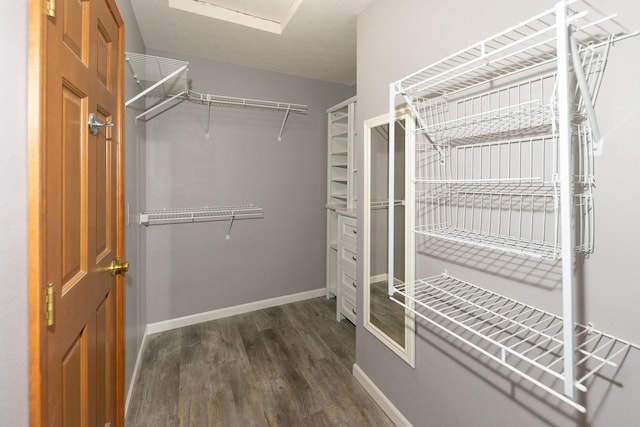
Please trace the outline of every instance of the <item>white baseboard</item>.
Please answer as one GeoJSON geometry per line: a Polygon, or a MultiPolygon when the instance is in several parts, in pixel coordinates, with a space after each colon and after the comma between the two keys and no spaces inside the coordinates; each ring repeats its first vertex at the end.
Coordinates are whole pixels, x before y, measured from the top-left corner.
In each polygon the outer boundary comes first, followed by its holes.
{"type": "Polygon", "coordinates": [[[142,359],[142,355],[144,350],[148,333],[148,327],[145,328],[135,363],[132,375],[126,395],[125,406],[125,420],[127,415],[134,385],[136,381],[139,368],[142,359]]]}
{"type": "Polygon", "coordinates": [[[404,416],[382,392],[364,372],[357,364],[353,364],[353,375],[387,415],[398,427],[413,427],[412,425],[404,416]]]}
{"type": "Polygon", "coordinates": [[[209,321],[244,313],[300,301],[317,297],[326,296],[326,288],[320,288],[314,290],[263,300],[235,306],[211,311],[153,323],[147,325],[146,333],[151,334],[209,321]]]}

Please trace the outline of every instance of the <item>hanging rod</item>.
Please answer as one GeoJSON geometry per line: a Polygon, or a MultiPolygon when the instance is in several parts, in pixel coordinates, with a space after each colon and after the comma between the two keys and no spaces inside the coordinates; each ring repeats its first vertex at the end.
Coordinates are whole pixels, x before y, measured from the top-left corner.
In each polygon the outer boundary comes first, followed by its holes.
{"type": "Polygon", "coordinates": [[[217,221],[229,221],[229,229],[226,235],[226,239],[229,240],[232,226],[235,220],[248,219],[259,219],[264,218],[263,208],[257,207],[252,204],[240,205],[196,208],[162,209],[151,210],[140,213],[139,223],[146,226],[153,225],[160,225],[186,223],[208,222],[217,221]]]}
{"type": "Polygon", "coordinates": [[[284,112],[284,117],[277,139],[281,142],[284,129],[290,114],[307,114],[308,109],[307,105],[275,101],[262,100],[200,93],[189,89],[188,72],[189,62],[148,55],[125,52],[125,58],[131,69],[135,80],[142,91],[125,103],[125,107],[144,97],[156,98],[160,100],[136,116],[136,120],[148,121],[167,111],[183,101],[209,106],[206,134],[207,139],[210,133],[211,107],[227,107],[269,111],[284,112]]]}

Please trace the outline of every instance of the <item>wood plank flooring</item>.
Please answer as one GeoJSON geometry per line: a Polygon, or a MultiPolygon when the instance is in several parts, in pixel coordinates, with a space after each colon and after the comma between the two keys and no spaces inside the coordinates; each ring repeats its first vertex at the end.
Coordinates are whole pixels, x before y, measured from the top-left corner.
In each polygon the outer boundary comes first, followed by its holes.
{"type": "Polygon", "coordinates": [[[317,298],[300,302],[186,327],[149,336],[142,357],[127,416],[127,427],[210,426],[238,427],[287,426],[376,426],[385,427],[394,425],[350,373],[355,359],[355,327],[347,321],[335,322],[335,300],[317,298]]]}

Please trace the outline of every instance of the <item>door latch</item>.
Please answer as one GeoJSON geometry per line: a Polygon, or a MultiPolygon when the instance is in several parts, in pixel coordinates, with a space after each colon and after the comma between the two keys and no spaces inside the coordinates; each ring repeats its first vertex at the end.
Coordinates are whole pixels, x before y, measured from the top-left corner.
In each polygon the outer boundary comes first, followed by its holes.
{"type": "Polygon", "coordinates": [[[98,121],[97,117],[94,113],[90,113],[89,115],[88,122],[89,129],[91,134],[93,135],[97,135],[100,127],[112,127],[114,126],[113,122],[109,121],[102,123],[98,121]]]}

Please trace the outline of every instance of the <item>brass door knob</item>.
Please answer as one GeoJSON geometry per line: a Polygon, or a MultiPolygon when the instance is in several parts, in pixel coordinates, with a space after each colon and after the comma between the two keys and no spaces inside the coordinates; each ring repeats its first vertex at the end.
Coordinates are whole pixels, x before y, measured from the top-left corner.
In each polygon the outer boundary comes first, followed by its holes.
{"type": "Polygon", "coordinates": [[[116,257],[111,263],[109,267],[107,268],[110,272],[113,277],[117,274],[123,274],[127,272],[129,268],[129,262],[125,261],[121,261],[119,257],[116,257]]]}

